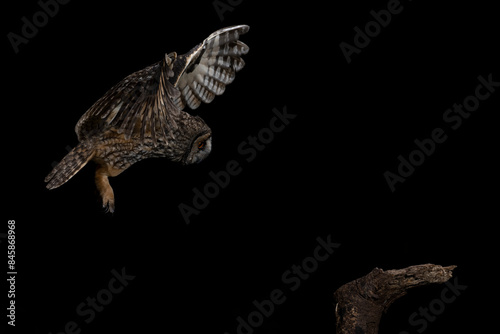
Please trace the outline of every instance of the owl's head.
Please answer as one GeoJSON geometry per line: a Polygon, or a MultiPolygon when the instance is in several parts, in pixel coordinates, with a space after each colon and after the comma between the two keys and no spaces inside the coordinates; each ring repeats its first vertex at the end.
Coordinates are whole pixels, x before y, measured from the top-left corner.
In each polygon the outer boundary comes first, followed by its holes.
{"type": "Polygon", "coordinates": [[[195,135],[192,140],[185,153],[182,159],[182,164],[189,164],[198,163],[205,159],[209,154],[211,150],[212,146],[211,130],[207,130],[195,135]]]}

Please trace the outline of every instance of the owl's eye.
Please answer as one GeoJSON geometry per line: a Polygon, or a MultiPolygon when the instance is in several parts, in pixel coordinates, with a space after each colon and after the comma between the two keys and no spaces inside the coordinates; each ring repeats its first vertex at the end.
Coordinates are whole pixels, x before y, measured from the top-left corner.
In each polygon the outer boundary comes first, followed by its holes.
{"type": "Polygon", "coordinates": [[[205,141],[200,141],[198,144],[198,148],[199,150],[203,149],[205,145],[205,141]]]}

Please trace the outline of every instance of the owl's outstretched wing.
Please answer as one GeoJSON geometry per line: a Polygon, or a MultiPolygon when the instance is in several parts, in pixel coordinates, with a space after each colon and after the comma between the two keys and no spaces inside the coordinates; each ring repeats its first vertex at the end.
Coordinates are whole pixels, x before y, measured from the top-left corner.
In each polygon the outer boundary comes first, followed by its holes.
{"type": "Polygon", "coordinates": [[[246,33],[250,28],[245,25],[239,25],[218,30],[186,54],[178,56],[174,53],[165,56],[163,60],[128,76],[113,87],[88,110],[80,119],[75,128],[80,142],[113,126],[127,138],[134,137],[139,137],[143,142],[145,138],[152,139],[155,144],[158,137],[165,137],[167,133],[177,129],[176,118],[186,105],[193,109],[197,108],[202,102],[210,103],[216,95],[220,95],[224,92],[225,86],[233,81],[236,72],[245,66],[241,56],[247,53],[249,49],[244,43],[238,40],[240,35],[246,33]]]}
{"type": "Polygon", "coordinates": [[[125,78],[113,87],[101,98],[81,117],[76,126],[75,130],[80,142],[96,133],[99,133],[113,126],[120,132],[125,134],[125,138],[140,137],[142,141],[146,138],[151,138],[155,144],[158,136],[165,136],[168,131],[177,126],[173,116],[181,112],[172,101],[181,94],[168,80],[174,74],[172,70],[172,60],[166,54],[163,60],[134,73],[125,78]]]}
{"type": "Polygon", "coordinates": [[[239,36],[245,33],[249,30],[249,26],[245,25],[239,25],[221,29],[213,33],[201,43],[196,46],[187,53],[177,57],[173,64],[173,70],[174,74],[169,80],[179,90],[181,94],[173,99],[174,103],[182,110],[186,105],[195,110],[202,102],[209,103],[213,100],[216,95],[220,95],[225,91],[225,86],[232,82],[235,77],[235,73],[242,69],[245,64],[241,56],[249,52],[249,47],[239,40],[239,36]]]}

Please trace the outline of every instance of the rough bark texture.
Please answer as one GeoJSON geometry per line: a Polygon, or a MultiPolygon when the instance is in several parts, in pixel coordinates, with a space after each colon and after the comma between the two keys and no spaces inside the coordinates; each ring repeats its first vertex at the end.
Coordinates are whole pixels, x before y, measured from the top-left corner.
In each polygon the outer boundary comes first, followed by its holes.
{"type": "Polygon", "coordinates": [[[377,334],[381,316],[395,300],[405,295],[410,288],[427,285],[433,283],[443,283],[449,280],[452,276],[452,271],[456,266],[443,267],[438,265],[430,264],[425,264],[408,267],[403,269],[384,271],[378,268],[373,269],[370,273],[365,276],[350,282],[340,287],[334,294],[336,305],[335,311],[336,315],[336,330],[337,334],[377,334]]]}

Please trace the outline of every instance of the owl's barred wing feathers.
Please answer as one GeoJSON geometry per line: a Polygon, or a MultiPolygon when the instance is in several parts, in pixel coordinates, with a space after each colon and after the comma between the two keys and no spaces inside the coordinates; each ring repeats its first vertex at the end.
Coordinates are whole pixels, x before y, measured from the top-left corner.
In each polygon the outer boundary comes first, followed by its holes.
{"type": "Polygon", "coordinates": [[[174,99],[174,103],[182,110],[186,105],[192,109],[196,109],[202,102],[209,103],[213,100],[216,95],[220,95],[225,91],[225,86],[231,83],[235,77],[235,73],[242,69],[245,64],[241,56],[248,53],[249,47],[239,40],[239,36],[249,31],[249,26],[245,25],[239,25],[221,29],[213,33],[201,43],[192,49],[187,53],[176,58],[173,64],[174,76],[170,77],[170,82],[179,89],[181,94],[174,99]]]}
{"type": "Polygon", "coordinates": [[[197,108],[202,101],[206,103],[211,102],[216,95],[220,95],[224,92],[225,86],[234,80],[235,73],[245,66],[241,56],[247,53],[249,49],[244,43],[238,40],[240,35],[246,33],[250,28],[245,25],[239,25],[218,30],[186,54],[179,56],[175,53],[166,54],[163,60],[134,73],[128,76],[113,87],[88,110],[80,119],[75,128],[79,141],[83,141],[112,127],[124,134],[126,139],[137,136],[143,142],[145,138],[152,139],[155,145],[158,137],[166,138],[167,133],[171,133],[178,128],[176,120],[186,105],[193,109],[197,108]]]}
{"type": "Polygon", "coordinates": [[[88,110],[77,123],[75,130],[80,141],[81,141],[112,126],[116,127],[120,132],[124,133],[126,138],[139,135],[142,141],[145,137],[152,138],[155,143],[158,136],[165,136],[165,131],[177,127],[172,115],[180,112],[170,99],[180,94],[167,79],[174,74],[171,69],[171,59],[166,55],[163,60],[128,76],[113,87],[88,110]]]}

